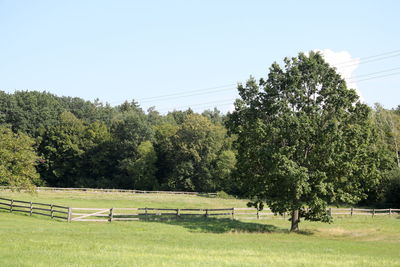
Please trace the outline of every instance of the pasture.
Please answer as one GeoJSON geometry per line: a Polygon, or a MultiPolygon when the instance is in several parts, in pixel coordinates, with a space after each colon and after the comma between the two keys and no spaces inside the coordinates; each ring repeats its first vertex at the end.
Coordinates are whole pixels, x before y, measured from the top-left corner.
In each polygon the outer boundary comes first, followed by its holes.
{"type": "MultiPolygon", "coordinates": [[[[288,233],[289,222],[281,219],[242,221],[237,220],[209,218],[194,218],[151,221],[118,222],[112,223],[64,222],[37,216],[28,216],[16,213],[0,212],[0,266],[172,266],[176,265],[195,266],[263,266],[267,265],[282,266],[400,266],[399,252],[400,238],[400,219],[396,216],[385,216],[373,217],[367,216],[339,217],[331,224],[301,221],[301,233],[288,233]]],[[[245,207],[247,200],[209,198],[196,196],[110,193],[41,192],[37,195],[5,191],[0,191],[0,197],[57,204],[74,207],[121,207],[208,208],[245,207]]]]}

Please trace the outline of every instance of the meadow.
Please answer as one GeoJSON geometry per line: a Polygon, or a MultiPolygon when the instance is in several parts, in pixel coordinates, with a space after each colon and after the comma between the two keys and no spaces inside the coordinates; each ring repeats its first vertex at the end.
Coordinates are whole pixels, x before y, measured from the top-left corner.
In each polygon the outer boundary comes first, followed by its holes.
{"type": "MultiPolygon", "coordinates": [[[[281,219],[243,221],[226,219],[206,218],[175,219],[169,220],[102,223],[74,222],[69,223],[36,216],[28,216],[16,213],[0,212],[0,266],[172,266],[176,265],[195,266],[269,266],[400,266],[399,252],[400,238],[400,218],[396,216],[381,216],[373,218],[369,216],[337,217],[332,224],[302,221],[300,225],[301,233],[288,233],[289,222],[281,219]]],[[[35,195],[24,193],[0,191],[0,197],[57,204],[75,207],[153,207],[176,208],[211,208],[246,207],[247,200],[210,198],[197,196],[109,193],[41,192],[35,195]]]]}

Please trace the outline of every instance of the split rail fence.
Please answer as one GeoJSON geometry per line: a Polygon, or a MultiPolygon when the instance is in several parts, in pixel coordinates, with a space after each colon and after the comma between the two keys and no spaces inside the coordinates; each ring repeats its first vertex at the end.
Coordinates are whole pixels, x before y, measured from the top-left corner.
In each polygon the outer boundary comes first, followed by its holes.
{"type": "MultiPolygon", "coordinates": [[[[65,220],[69,222],[75,221],[96,222],[128,221],[147,220],[168,219],[188,217],[227,218],[234,219],[251,220],[274,219],[272,218],[282,219],[289,218],[289,214],[285,213],[281,215],[274,214],[271,210],[267,209],[260,211],[254,208],[216,208],[214,209],[170,208],[79,208],[68,207],[51,204],[23,201],[4,198],[0,198],[0,210],[12,212],[22,212],[31,215],[35,214],[65,220]]],[[[400,215],[400,209],[372,209],[350,208],[329,208],[328,212],[333,216],[350,216],[363,215],[367,216],[396,215],[400,215]]]]}
{"type": "MultiPolygon", "coordinates": [[[[275,214],[269,209],[264,209],[262,212],[254,208],[218,208],[214,209],[170,208],[71,208],[71,212],[70,221],[102,222],[123,221],[151,220],[164,219],[199,217],[214,218],[225,218],[243,220],[255,220],[278,219],[284,219],[289,218],[289,214],[285,213],[281,215],[275,214]]],[[[369,209],[347,208],[331,208],[327,211],[333,216],[349,216],[364,215],[369,216],[390,215],[400,215],[400,209],[369,209]]]]}
{"type": "Polygon", "coordinates": [[[70,221],[71,215],[71,208],[58,205],[41,203],[16,200],[5,198],[0,198],[0,210],[5,210],[11,212],[19,212],[26,213],[32,216],[33,214],[38,215],[50,217],[52,219],[56,218],[65,220],[70,221]]]}

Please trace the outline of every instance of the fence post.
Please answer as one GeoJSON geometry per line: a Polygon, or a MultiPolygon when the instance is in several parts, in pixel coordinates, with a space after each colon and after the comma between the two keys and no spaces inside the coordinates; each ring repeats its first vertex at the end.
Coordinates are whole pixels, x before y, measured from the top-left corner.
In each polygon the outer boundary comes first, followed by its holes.
{"type": "Polygon", "coordinates": [[[351,207],[350,215],[353,216],[353,207],[351,207]]]}
{"type": "Polygon", "coordinates": [[[259,219],[259,210],[260,209],[256,208],[257,212],[257,219],[259,219]]]}
{"type": "Polygon", "coordinates": [[[329,216],[332,216],[332,208],[329,208],[329,216]]]}
{"type": "Polygon", "coordinates": [[[113,208],[110,209],[109,218],[109,222],[111,223],[113,219],[113,208]]]}
{"type": "Polygon", "coordinates": [[[180,217],[180,211],[179,207],[176,211],[176,216],[179,217],[180,217]]]}
{"type": "Polygon", "coordinates": [[[33,205],[31,200],[30,205],[30,216],[32,216],[33,209],[33,205]]]}
{"type": "Polygon", "coordinates": [[[375,214],[375,209],[373,209],[372,216],[373,218],[375,214]]]}
{"type": "Polygon", "coordinates": [[[389,216],[391,216],[391,208],[389,208],[389,216]]]}
{"type": "Polygon", "coordinates": [[[11,200],[10,203],[10,212],[14,211],[13,210],[13,204],[14,200],[11,200]]]}
{"type": "Polygon", "coordinates": [[[67,221],[70,222],[71,222],[72,212],[71,208],[69,206],[68,211],[68,216],[67,221]]]}
{"type": "Polygon", "coordinates": [[[145,208],[145,220],[147,220],[148,219],[147,208],[146,206],[145,208]]]}
{"type": "Polygon", "coordinates": [[[53,204],[51,204],[51,219],[53,219],[53,215],[54,213],[53,208],[53,204]]]}
{"type": "Polygon", "coordinates": [[[208,209],[204,210],[207,211],[205,213],[205,217],[208,217],[208,209]]]}
{"type": "Polygon", "coordinates": [[[232,220],[236,219],[235,218],[235,213],[234,215],[235,208],[232,208],[232,220]]]}

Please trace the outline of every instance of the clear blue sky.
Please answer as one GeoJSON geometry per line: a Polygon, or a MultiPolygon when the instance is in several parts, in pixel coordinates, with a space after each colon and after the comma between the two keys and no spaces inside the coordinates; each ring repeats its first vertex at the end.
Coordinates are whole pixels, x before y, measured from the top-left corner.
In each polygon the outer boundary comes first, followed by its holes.
{"type": "MultiPolygon", "coordinates": [[[[215,106],[226,112],[236,95],[235,85],[214,89],[212,93],[204,94],[208,91],[189,91],[244,82],[251,74],[257,78],[266,77],[271,62],[280,60],[286,56],[294,56],[300,51],[308,51],[314,49],[329,49],[335,52],[346,51],[354,58],[362,58],[400,49],[400,1],[325,1],[92,1],[12,1],[0,0],[0,90],[11,92],[18,90],[45,90],[59,95],[76,96],[89,100],[98,99],[116,105],[127,99],[137,99],[144,109],[153,105],[162,112],[192,105],[196,111],[215,106]],[[174,97],[158,99],[147,99],[151,97],[180,93],[174,97]],[[183,97],[183,92],[189,92],[190,97],[183,97]]],[[[378,101],[389,109],[400,104],[399,74],[376,79],[361,81],[357,86],[366,102],[371,105],[378,101]]],[[[400,56],[391,56],[386,59],[359,65],[354,74],[356,76],[400,67],[400,56]]]]}

